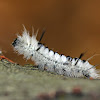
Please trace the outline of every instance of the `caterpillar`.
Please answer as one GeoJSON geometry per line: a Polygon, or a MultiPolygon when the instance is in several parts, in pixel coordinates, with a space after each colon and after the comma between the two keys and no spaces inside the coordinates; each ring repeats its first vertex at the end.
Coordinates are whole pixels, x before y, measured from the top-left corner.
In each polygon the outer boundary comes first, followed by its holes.
{"type": "Polygon", "coordinates": [[[58,54],[58,53],[51,50],[50,51],[48,47],[45,47],[41,42],[41,40],[44,34],[44,31],[39,41],[36,39],[37,35],[36,33],[36,36],[33,32],[32,36],[30,36],[29,31],[28,32],[24,26],[24,29],[22,33],[22,37],[21,35],[17,35],[17,37],[12,43],[13,46],[15,51],[19,53],[19,54],[23,54],[24,56],[24,58],[28,59],[26,60],[31,59],[33,61],[35,61],[35,63],[38,67],[39,70],[45,70],[52,73],[55,73],[69,77],[82,78],[86,77],[87,78],[91,78],[96,79],[100,77],[99,75],[99,71],[97,69],[96,71],[95,65],[91,65],[88,61],[89,60],[81,60],[81,59],[84,54],[83,52],[78,59],[77,57],[75,58],[71,58],[73,57],[58,54]]]}

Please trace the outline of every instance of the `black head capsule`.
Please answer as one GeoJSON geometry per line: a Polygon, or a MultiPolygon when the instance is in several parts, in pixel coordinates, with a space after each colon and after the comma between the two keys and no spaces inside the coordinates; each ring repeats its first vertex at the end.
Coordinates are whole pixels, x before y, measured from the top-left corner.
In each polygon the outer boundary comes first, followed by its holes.
{"type": "Polygon", "coordinates": [[[16,38],[12,44],[14,47],[17,45],[18,39],[16,38]]]}

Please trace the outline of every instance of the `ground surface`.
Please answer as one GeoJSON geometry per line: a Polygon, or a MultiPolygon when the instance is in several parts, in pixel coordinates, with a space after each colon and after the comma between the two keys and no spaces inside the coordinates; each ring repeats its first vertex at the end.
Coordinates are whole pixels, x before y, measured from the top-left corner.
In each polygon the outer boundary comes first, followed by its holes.
{"type": "MultiPolygon", "coordinates": [[[[68,92],[69,94],[72,93],[73,89],[76,88],[80,88],[82,92],[82,93],[86,94],[93,93],[95,98],[95,95],[99,94],[100,88],[100,80],[95,80],[72,78],[68,78],[64,76],[56,75],[43,71],[43,72],[33,67],[32,66],[32,65],[21,66],[17,64],[13,64],[7,61],[7,60],[4,60],[0,61],[0,100],[32,100],[40,94],[43,93],[48,93],[48,94],[58,90],[63,90],[68,92]]],[[[74,98],[69,100],[75,100],[75,98],[76,97],[70,96],[74,98]]],[[[61,100],[63,99],[58,99],[61,100]]],[[[43,100],[42,98],[41,100],[43,100]]],[[[95,100],[94,98],[93,100],[95,100]]]]}

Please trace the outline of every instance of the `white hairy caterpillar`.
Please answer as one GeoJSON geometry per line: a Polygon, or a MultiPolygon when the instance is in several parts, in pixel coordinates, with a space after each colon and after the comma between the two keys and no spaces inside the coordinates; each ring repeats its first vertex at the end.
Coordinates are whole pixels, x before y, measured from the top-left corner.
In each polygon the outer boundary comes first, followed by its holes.
{"type": "Polygon", "coordinates": [[[24,26],[24,30],[22,36],[17,35],[19,36],[14,40],[14,42],[12,44],[14,48],[14,50],[18,52],[19,54],[23,54],[24,56],[24,58],[29,59],[31,58],[36,64],[40,70],[47,70],[49,72],[56,73],[62,75],[64,75],[68,77],[84,77],[91,78],[91,77],[95,79],[99,78],[100,77],[98,73],[98,72],[95,67],[97,67],[92,65],[87,61],[85,60],[81,60],[81,58],[84,54],[82,53],[79,58],[72,58],[69,56],[66,57],[65,55],[60,55],[57,53],[53,51],[48,49],[48,47],[46,47],[41,43],[40,42],[42,38],[44,33],[42,35],[39,42],[38,40],[37,42],[36,35],[32,34],[32,37],[30,36],[28,31],[27,31],[25,27],[24,26]]]}

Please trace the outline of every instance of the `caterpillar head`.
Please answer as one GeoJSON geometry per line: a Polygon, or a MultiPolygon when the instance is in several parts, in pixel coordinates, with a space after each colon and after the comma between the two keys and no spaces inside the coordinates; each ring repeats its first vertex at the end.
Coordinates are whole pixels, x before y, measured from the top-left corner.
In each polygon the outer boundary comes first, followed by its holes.
{"type": "Polygon", "coordinates": [[[20,54],[24,54],[25,59],[26,58],[30,58],[28,57],[31,56],[31,53],[32,55],[35,49],[36,51],[38,47],[39,49],[38,42],[36,39],[36,37],[33,33],[31,38],[31,36],[30,36],[28,31],[24,28],[24,30],[22,36],[18,35],[17,37],[12,44],[12,46],[13,46],[15,51],[16,51],[20,54]]]}

